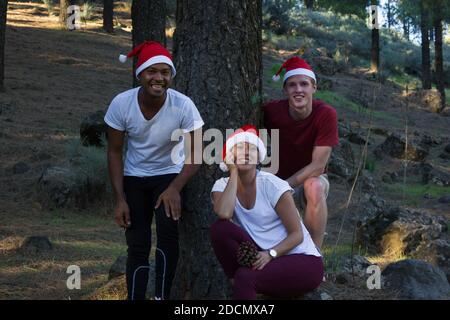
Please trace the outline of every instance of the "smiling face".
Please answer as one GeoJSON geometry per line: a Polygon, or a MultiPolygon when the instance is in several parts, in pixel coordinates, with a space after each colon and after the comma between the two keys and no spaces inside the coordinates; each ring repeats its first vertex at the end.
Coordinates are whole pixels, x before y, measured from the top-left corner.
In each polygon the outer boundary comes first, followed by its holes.
{"type": "Polygon", "coordinates": [[[289,103],[289,112],[292,117],[296,120],[304,119],[309,116],[312,110],[312,103],[313,95],[316,91],[316,85],[313,79],[307,76],[303,75],[295,75],[290,77],[285,81],[283,89],[284,94],[287,96],[289,103]]]}
{"type": "Polygon", "coordinates": [[[258,148],[254,145],[246,142],[242,142],[235,145],[232,150],[237,168],[241,171],[255,168],[258,163],[258,148]]]}
{"type": "Polygon", "coordinates": [[[158,64],[154,64],[142,71],[139,75],[140,82],[142,87],[149,96],[154,97],[162,97],[170,86],[172,79],[172,71],[170,66],[164,63],[160,63],[158,64]]]}

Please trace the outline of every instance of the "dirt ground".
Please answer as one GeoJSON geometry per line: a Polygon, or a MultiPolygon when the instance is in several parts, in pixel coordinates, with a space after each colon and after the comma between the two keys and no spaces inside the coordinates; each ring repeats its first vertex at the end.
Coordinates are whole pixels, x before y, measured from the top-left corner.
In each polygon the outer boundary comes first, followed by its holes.
{"type": "MultiPolygon", "coordinates": [[[[112,36],[101,31],[101,15],[97,9],[93,19],[82,25],[82,29],[77,31],[60,30],[56,14],[49,15],[41,2],[20,2],[10,1],[7,20],[5,92],[0,93],[0,144],[2,148],[0,162],[0,299],[83,299],[107,282],[108,270],[116,257],[126,253],[123,231],[115,225],[109,208],[99,206],[76,212],[67,209],[48,211],[36,199],[36,184],[44,168],[63,162],[67,155],[67,145],[79,138],[79,122],[88,114],[98,110],[105,110],[115,95],[131,87],[131,65],[118,62],[119,53],[127,53],[131,47],[130,18],[124,3],[116,3],[116,11],[123,28],[118,28],[112,36]],[[17,250],[24,238],[33,235],[47,235],[54,245],[53,251],[37,256],[29,256],[17,250]],[[66,286],[67,267],[73,264],[78,265],[83,269],[81,290],[68,290],[66,286]],[[13,166],[20,162],[27,164],[29,169],[23,174],[14,173],[13,166]]],[[[377,110],[385,116],[374,120],[374,126],[392,131],[404,129],[404,116],[408,116],[411,133],[415,130],[442,139],[445,145],[449,143],[450,119],[420,110],[402,110],[401,88],[385,85],[380,89],[377,110]]],[[[328,235],[325,241],[325,251],[338,247],[348,253],[354,225],[346,222],[351,214],[344,209],[349,192],[349,187],[331,183],[328,235]]],[[[384,293],[369,292],[359,283],[344,287],[327,283],[323,286],[337,298],[378,299],[387,297],[384,293]]],[[[356,72],[336,75],[333,79],[334,89],[350,97],[356,89],[356,83],[374,87],[374,82],[363,80],[356,72]]],[[[337,108],[339,118],[363,129],[367,127],[367,120],[362,115],[347,108],[337,108]]],[[[441,204],[434,200],[420,198],[415,205],[433,210],[436,214],[450,215],[448,204],[441,204]]],[[[264,49],[264,68],[269,69],[291,53],[264,49]]],[[[401,167],[401,160],[377,164],[376,179],[386,170],[401,167]]],[[[265,94],[271,97],[279,96],[281,91],[265,80],[265,94]]],[[[433,156],[431,163],[449,172],[449,162],[433,156]]],[[[383,141],[383,136],[374,136],[372,147],[383,141]]],[[[398,201],[398,197],[386,192],[387,201],[398,201]]]]}

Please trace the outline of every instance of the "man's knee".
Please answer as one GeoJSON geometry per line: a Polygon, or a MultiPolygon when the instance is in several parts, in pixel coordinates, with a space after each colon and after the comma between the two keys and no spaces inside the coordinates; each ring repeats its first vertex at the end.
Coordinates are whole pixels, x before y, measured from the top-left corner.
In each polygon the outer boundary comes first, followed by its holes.
{"type": "Polygon", "coordinates": [[[326,199],[325,188],[324,183],[319,179],[321,178],[314,177],[313,178],[309,178],[305,181],[304,186],[304,193],[308,203],[315,204],[319,203],[321,201],[326,199]]]}

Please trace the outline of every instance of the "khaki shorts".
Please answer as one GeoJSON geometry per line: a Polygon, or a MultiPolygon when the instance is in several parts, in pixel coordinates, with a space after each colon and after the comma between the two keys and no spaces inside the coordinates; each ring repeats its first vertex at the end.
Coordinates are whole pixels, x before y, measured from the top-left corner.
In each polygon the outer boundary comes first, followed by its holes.
{"type": "MultiPolygon", "coordinates": [[[[303,209],[303,210],[306,209],[306,205],[307,201],[304,193],[304,189],[303,184],[299,186],[295,188],[294,187],[294,192],[293,196],[295,204],[299,211],[303,209]]],[[[329,183],[327,174],[323,174],[318,177],[323,185],[324,186],[325,194],[325,198],[327,199],[329,191],[329,183]]]]}

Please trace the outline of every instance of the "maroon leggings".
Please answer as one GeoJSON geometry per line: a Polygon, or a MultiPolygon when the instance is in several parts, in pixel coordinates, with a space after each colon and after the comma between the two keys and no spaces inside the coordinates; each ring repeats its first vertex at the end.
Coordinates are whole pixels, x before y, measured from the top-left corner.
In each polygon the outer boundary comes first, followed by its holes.
{"type": "Polygon", "coordinates": [[[228,278],[234,279],[234,299],[256,299],[258,293],[264,294],[271,297],[282,298],[297,296],[313,290],[321,284],[323,277],[323,258],[310,255],[300,254],[291,254],[278,257],[269,262],[262,270],[254,270],[251,268],[240,266],[237,262],[237,251],[240,243],[244,241],[250,241],[257,245],[244,230],[235,224],[227,220],[217,220],[211,227],[211,238],[214,251],[228,278]]]}

